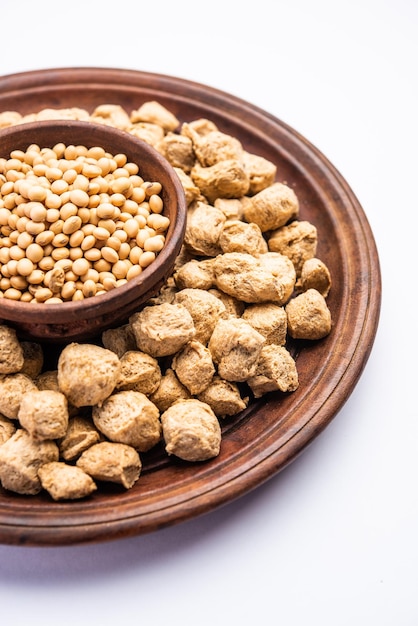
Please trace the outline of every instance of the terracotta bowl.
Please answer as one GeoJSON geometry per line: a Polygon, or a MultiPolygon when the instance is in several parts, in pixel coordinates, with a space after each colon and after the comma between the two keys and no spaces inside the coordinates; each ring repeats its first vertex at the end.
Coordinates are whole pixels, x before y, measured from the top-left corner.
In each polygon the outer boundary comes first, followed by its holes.
{"type": "Polygon", "coordinates": [[[123,323],[151,297],[156,294],[171,273],[182,244],[185,228],[187,207],[182,186],[173,168],[154,148],[126,132],[106,125],[83,122],[58,120],[43,122],[27,123],[9,127],[0,131],[0,157],[9,157],[11,150],[25,150],[31,144],[37,144],[41,147],[52,147],[60,142],[67,144],[83,145],[87,147],[100,146],[112,154],[122,153],[139,166],[141,176],[147,181],[158,181],[162,184],[163,214],[169,217],[170,223],[164,247],[153,262],[138,277],[130,279],[126,284],[97,297],[90,297],[80,301],[51,304],[34,304],[0,298],[0,320],[16,329],[20,337],[28,339],[59,342],[78,341],[94,337],[106,329],[123,323]]]}

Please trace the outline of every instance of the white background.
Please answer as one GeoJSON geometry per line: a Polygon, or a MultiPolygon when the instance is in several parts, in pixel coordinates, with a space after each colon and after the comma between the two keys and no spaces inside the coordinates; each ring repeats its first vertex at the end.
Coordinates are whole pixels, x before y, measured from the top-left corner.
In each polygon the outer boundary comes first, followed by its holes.
{"type": "Polygon", "coordinates": [[[212,0],[206,4],[188,0],[103,2],[9,1],[0,3],[0,75],[35,69],[71,66],[119,67],[168,74],[210,85],[247,100],[286,122],[317,146],[340,171],[362,203],[379,248],[383,280],[383,299],[379,330],[369,362],[354,392],[332,423],[293,464],[255,491],[203,517],[149,535],[95,545],[53,548],[0,547],[0,612],[3,626],[94,624],[165,624],[176,625],[279,624],[286,626],[416,626],[418,622],[418,493],[418,412],[416,398],[417,315],[412,294],[416,292],[418,144],[417,120],[418,4],[417,0],[258,0],[253,2],[212,0]]]}

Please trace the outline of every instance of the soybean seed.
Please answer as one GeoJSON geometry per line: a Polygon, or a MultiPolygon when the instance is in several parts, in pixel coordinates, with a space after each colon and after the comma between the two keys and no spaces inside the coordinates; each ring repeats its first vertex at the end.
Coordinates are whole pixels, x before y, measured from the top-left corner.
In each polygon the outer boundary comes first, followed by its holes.
{"type": "Polygon", "coordinates": [[[22,250],[26,250],[29,245],[33,242],[33,236],[31,235],[26,231],[24,231],[19,234],[17,238],[17,244],[22,250]]]}
{"type": "Polygon", "coordinates": [[[84,300],[84,295],[81,289],[76,289],[72,297],[72,301],[79,301],[84,300]]]}
{"type": "Polygon", "coordinates": [[[85,237],[84,232],[80,229],[77,230],[71,233],[69,241],[70,247],[74,248],[79,247],[81,247],[81,243],[82,243],[85,237]]]}
{"type": "MultiPolygon", "coordinates": [[[[80,181],[80,184],[83,184],[83,186],[79,188],[74,188],[70,193],[70,201],[78,207],[84,207],[88,205],[89,201],[89,196],[87,192],[84,188],[84,183],[80,181]]],[[[88,184],[87,187],[88,190],[88,184]]]]}
{"type": "Polygon", "coordinates": [[[35,292],[34,296],[36,301],[39,302],[43,302],[47,300],[53,296],[53,294],[51,290],[46,287],[39,287],[35,292]]]}
{"type": "Polygon", "coordinates": [[[71,202],[68,202],[63,205],[62,206],[59,213],[60,213],[60,218],[64,220],[64,221],[73,216],[79,215],[78,214],[79,209],[75,204],[71,202]]]}
{"type": "Polygon", "coordinates": [[[113,276],[104,278],[102,283],[105,290],[108,291],[112,290],[112,289],[116,288],[116,278],[112,275],[113,276]]]}
{"type": "Polygon", "coordinates": [[[101,219],[114,219],[115,213],[115,206],[109,202],[102,202],[98,204],[96,208],[96,212],[97,216],[101,219]]]}
{"type": "Polygon", "coordinates": [[[127,242],[123,242],[120,247],[118,253],[120,259],[123,260],[129,258],[129,256],[131,248],[130,244],[127,242]]]}
{"type": "Polygon", "coordinates": [[[56,261],[64,259],[69,258],[70,252],[70,250],[66,247],[57,248],[59,247],[52,249],[51,256],[55,262],[56,261]]]}
{"type": "Polygon", "coordinates": [[[61,297],[65,300],[70,300],[73,296],[76,290],[75,282],[70,280],[68,280],[63,286],[61,292],[61,297]]]}
{"type": "Polygon", "coordinates": [[[113,248],[109,246],[105,246],[101,248],[101,254],[104,259],[109,262],[113,264],[119,261],[119,256],[116,250],[113,248]]]}
{"type": "Polygon", "coordinates": [[[42,202],[46,199],[47,192],[46,188],[43,187],[39,185],[33,185],[29,187],[28,192],[28,197],[31,201],[38,202],[42,202]]]}
{"type": "Polygon", "coordinates": [[[148,203],[149,201],[149,206],[152,212],[158,214],[162,212],[163,208],[163,202],[162,197],[154,193],[149,198],[148,203]]]}
{"type": "Polygon", "coordinates": [[[34,222],[42,222],[46,219],[47,211],[47,210],[44,205],[39,202],[34,202],[34,203],[30,210],[29,218],[34,222]]]}
{"type": "Polygon", "coordinates": [[[44,230],[44,231],[40,233],[36,236],[35,241],[39,246],[46,246],[46,245],[51,243],[54,238],[55,234],[52,230],[44,230]]]}
{"type": "Polygon", "coordinates": [[[73,261],[84,256],[82,249],[79,247],[70,247],[69,250],[69,258],[73,261]]]}
{"type": "Polygon", "coordinates": [[[93,232],[94,237],[99,241],[105,241],[109,238],[110,234],[108,230],[102,227],[96,227],[93,232]]]}
{"type": "Polygon", "coordinates": [[[157,233],[161,233],[166,232],[169,226],[170,220],[166,217],[157,213],[151,213],[147,219],[147,225],[154,229],[157,233]]]}
{"type": "Polygon", "coordinates": [[[10,283],[11,287],[18,289],[22,292],[23,291],[27,288],[28,284],[27,280],[24,276],[16,275],[17,276],[12,276],[10,279],[10,283]]]}
{"type": "Polygon", "coordinates": [[[89,279],[84,282],[82,290],[83,294],[85,298],[91,297],[95,295],[97,290],[97,286],[95,282],[93,280],[89,279]]]}
{"type": "Polygon", "coordinates": [[[55,260],[50,256],[49,255],[40,259],[38,263],[38,267],[45,272],[53,268],[55,264],[55,260]]]}
{"type": "Polygon", "coordinates": [[[84,233],[85,235],[83,240],[80,245],[81,249],[85,251],[92,249],[95,245],[96,243],[96,239],[95,235],[91,234],[85,234],[85,231],[84,233]]]}
{"type": "Polygon", "coordinates": [[[51,192],[47,196],[44,202],[46,208],[49,209],[59,209],[61,206],[61,199],[59,195],[51,192]]]}
{"type": "Polygon", "coordinates": [[[20,300],[21,296],[21,291],[15,288],[10,287],[4,291],[4,297],[8,299],[17,301],[20,300]]]}
{"type": "Polygon", "coordinates": [[[156,256],[154,252],[150,251],[144,251],[139,260],[139,265],[143,268],[147,267],[155,260],[156,256]]]}
{"type": "Polygon", "coordinates": [[[94,262],[94,269],[96,269],[99,273],[102,272],[110,272],[112,269],[112,264],[104,259],[100,258],[94,262]]]}
{"type": "Polygon", "coordinates": [[[138,276],[142,273],[142,267],[139,265],[132,265],[129,269],[126,275],[126,278],[128,281],[138,276]]]}
{"type": "Polygon", "coordinates": [[[61,211],[56,208],[48,208],[46,216],[46,221],[50,223],[52,223],[60,219],[60,212],[61,211]]]}
{"type": "Polygon", "coordinates": [[[55,267],[56,267],[63,268],[61,269],[65,272],[68,272],[72,267],[72,262],[71,260],[67,258],[68,259],[63,259],[59,260],[55,263],[55,267]]]}
{"type": "Polygon", "coordinates": [[[91,262],[95,262],[101,259],[101,249],[93,247],[92,248],[85,251],[84,254],[84,258],[91,262]]]}
{"type": "Polygon", "coordinates": [[[81,276],[87,272],[90,267],[90,264],[88,260],[84,258],[81,258],[74,261],[72,266],[72,270],[76,275],[81,276]]]}
{"type": "Polygon", "coordinates": [[[144,181],[136,164],[129,162],[126,155],[120,154],[113,156],[100,147],[88,149],[84,146],[59,143],[51,149],[32,144],[26,151],[12,151],[9,158],[0,161],[0,295],[22,300],[47,303],[86,298],[124,284],[152,261],[165,242],[163,234],[168,226],[168,219],[162,216],[163,202],[159,195],[162,188],[160,183],[144,181]],[[59,295],[51,277],[58,273],[63,277],[59,295]],[[99,279],[99,272],[107,274],[105,279],[99,279]],[[66,283],[71,286],[65,294],[66,283]]]}
{"type": "Polygon", "coordinates": [[[34,269],[31,273],[27,278],[28,282],[35,285],[37,284],[41,284],[43,281],[46,273],[39,269],[34,269]]]}
{"type": "Polygon", "coordinates": [[[152,236],[145,240],[144,245],[144,251],[160,252],[163,248],[165,244],[165,240],[163,236],[159,235],[155,235],[157,236],[152,236]]]}
{"type": "Polygon", "coordinates": [[[28,276],[32,273],[35,268],[33,262],[28,258],[24,257],[19,260],[17,264],[17,270],[19,275],[24,277],[28,276]]]}
{"type": "Polygon", "coordinates": [[[63,233],[67,235],[71,235],[77,231],[81,232],[79,230],[82,224],[80,217],[78,215],[74,215],[65,220],[65,221],[63,225],[63,233]]]}

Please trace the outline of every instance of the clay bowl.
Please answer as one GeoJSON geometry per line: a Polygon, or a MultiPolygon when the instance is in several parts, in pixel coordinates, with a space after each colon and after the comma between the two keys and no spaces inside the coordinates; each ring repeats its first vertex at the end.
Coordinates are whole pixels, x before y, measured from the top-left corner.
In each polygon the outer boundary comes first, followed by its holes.
{"type": "Polygon", "coordinates": [[[140,275],[121,286],[97,297],[90,297],[80,301],[51,304],[34,304],[0,298],[0,320],[13,327],[21,338],[51,342],[63,342],[85,340],[100,334],[103,330],[122,324],[151,297],[156,294],[171,273],[182,244],[185,228],[187,207],[183,189],[177,175],[169,163],[151,146],[128,133],[106,125],[64,120],[26,123],[0,130],[0,157],[8,158],[12,150],[25,150],[31,144],[37,144],[41,147],[52,147],[58,143],[89,146],[100,146],[113,155],[120,153],[126,154],[129,160],[137,164],[140,169],[139,173],[145,181],[159,181],[163,188],[161,194],[164,204],[163,214],[169,217],[170,225],[166,235],[165,245],[156,258],[140,275]]]}

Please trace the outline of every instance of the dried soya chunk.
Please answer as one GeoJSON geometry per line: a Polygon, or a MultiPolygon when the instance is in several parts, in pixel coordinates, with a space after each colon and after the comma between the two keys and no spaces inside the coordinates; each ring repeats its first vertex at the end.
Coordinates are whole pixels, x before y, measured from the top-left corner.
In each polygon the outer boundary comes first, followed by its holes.
{"type": "Polygon", "coordinates": [[[0,446],[12,436],[16,430],[15,423],[11,420],[0,414],[0,446]]]}
{"type": "Polygon", "coordinates": [[[132,446],[121,443],[114,443],[103,441],[92,446],[84,452],[76,462],[76,466],[80,468],[94,479],[101,481],[106,481],[120,484],[127,489],[131,488],[139,478],[142,467],[142,464],[138,453],[132,446]]]}
{"type": "Polygon", "coordinates": [[[139,392],[129,390],[115,393],[103,402],[102,406],[94,406],[92,412],[93,421],[97,429],[111,441],[130,445],[141,453],[150,449],[158,443],[161,437],[161,426],[159,418],[159,411],[155,404],[148,399],[145,395],[139,392]]]}
{"type": "Polygon", "coordinates": [[[217,198],[214,202],[213,206],[223,212],[227,220],[236,221],[243,221],[243,216],[244,206],[243,199],[233,198],[217,198]]]}
{"type": "Polygon", "coordinates": [[[23,350],[24,362],[20,372],[25,374],[34,380],[41,373],[44,362],[44,356],[41,344],[37,342],[27,341],[21,341],[20,344],[23,350]]]}
{"type": "Polygon", "coordinates": [[[133,314],[130,319],[130,323],[135,337],[138,348],[154,357],[159,357],[173,355],[195,336],[195,330],[192,317],[184,305],[165,303],[159,305],[145,307],[142,311],[133,314]]]}
{"type": "Polygon", "coordinates": [[[166,452],[170,455],[174,455],[181,459],[188,461],[204,461],[219,455],[221,440],[221,429],[217,418],[210,406],[196,399],[177,401],[161,415],[161,419],[166,452]]]}
{"type": "Polygon", "coordinates": [[[127,351],[136,349],[136,341],[130,325],[125,323],[124,325],[116,328],[112,328],[105,330],[102,334],[102,343],[105,348],[112,351],[120,358],[127,351]]]}
{"type": "Polygon", "coordinates": [[[42,486],[50,495],[55,501],[68,500],[73,500],[83,498],[91,494],[97,490],[97,487],[91,476],[84,472],[81,468],[58,461],[52,461],[41,466],[38,471],[38,475],[42,486]]]}
{"type": "Polygon", "coordinates": [[[35,440],[44,440],[55,439],[63,437],[67,430],[69,417],[67,400],[65,395],[59,391],[47,390],[36,390],[26,392],[22,397],[20,404],[18,415],[18,419],[22,427],[26,429],[35,440]]]}
{"type": "Polygon", "coordinates": [[[52,390],[59,391],[58,378],[58,370],[47,370],[42,372],[36,377],[34,381],[36,386],[39,390],[46,389],[52,390]]]}
{"type": "Polygon", "coordinates": [[[247,382],[255,397],[258,398],[271,391],[291,392],[296,390],[298,386],[298,375],[295,362],[293,358],[284,346],[278,346],[274,344],[269,344],[262,349],[254,375],[249,378],[247,382]]]}
{"type": "Polygon", "coordinates": [[[215,256],[222,251],[219,245],[219,240],[226,218],[222,211],[202,202],[198,202],[195,208],[189,210],[184,240],[184,244],[188,251],[194,254],[204,256],[215,256]]]}
{"type": "Polygon", "coordinates": [[[244,151],[243,156],[243,160],[244,166],[249,176],[250,186],[248,191],[248,195],[252,196],[266,188],[274,184],[277,168],[275,164],[261,156],[252,154],[244,151]]]}
{"type": "Polygon", "coordinates": [[[20,405],[23,396],[26,392],[37,390],[37,387],[32,379],[27,375],[19,373],[15,373],[0,377],[0,413],[11,419],[17,419],[20,405]]]}
{"type": "Polygon", "coordinates": [[[288,301],[293,291],[296,278],[294,267],[289,259],[282,255],[277,255],[274,259],[266,254],[255,257],[249,254],[236,252],[219,255],[214,260],[213,266],[215,277],[215,282],[218,289],[246,303],[271,302],[281,305],[288,301]]]}
{"type": "Polygon", "coordinates": [[[148,300],[148,305],[156,305],[166,303],[173,304],[175,296],[178,290],[177,286],[175,285],[173,277],[170,277],[166,282],[161,288],[159,292],[148,300]]]}
{"type": "Polygon", "coordinates": [[[237,384],[223,379],[216,374],[209,385],[197,396],[199,400],[209,405],[217,416],[221,418],[236,415],[247,407],[249,399],[248,397],[242,398],[237,384]]]}
{"type": "Polygon", "coordinates": [[[18,428],[14,434],[0,447],[0,480],[3,488],[21,494],[30,495],[34,495],[40,492],[42,487],[38,475],[39,468],[46,463],[52,461],[58,461],[59,455],[58,445],[52,441],[36,441],[23,428],[18,428]]]}
{"type": "Polygon", "coordinates": [[[179,121],[175,115],[157,101],[144,102],[138,109],[132,111],[130,115],[130,119],[132,123],[141,122],[147,122],[154,123],[161,127],[166,131],[174,131],[179,125],[179,121]]]}
{"type": "Polygon", "coordinates": [[[315,256],[317,248],[317,228],[308,221],[295,221],[271,233],[271,235],[268,240],[268,246],[270,251],[280,253],[288,257],[292,262],[295,268],[297,276],[301,274],[302,267],[305,261],[315,256]]]}
{"type": "Polygon", "coordinates": [[[53,108],[47,108],[43,109],[37,113],[34,120],[32,119],[31,115],[25,116],[23,121],[40,121],[46,120],[61,119],[70,119],[84,121],[89,121],[90,117],[89,113],[85,109],[78,107],[68,107],[66,108],[55,109],[53,108]]]}
{"type": "Polygon", "coordinates": [[[175,355],[172,361],[172,367],[181,383],[187,388],[192,395],[196,395],[202,392],[210,383],[215,373],[215,369],[210,351],[203,344],[196,340],[192,340],[186,344],[184,348],[175,355]]]}
{"type": "MultiPolygon", "coordinates": [[[[60,390],[58,382],[58,370],[47,370],[42,372],[36,377],[34,381],[36,386],[39,390],[51,390],[59,392],[60,390]]],[[[67,397],[68,411],[70,417],[78,414],[79,409],[72,404],[67,397]]]]}
{"type": "Polygon", "coordinates": [[[186,174],[190,172],[194,164],[195,158],[193,150],[193,145],[191,139],[188,137],[171,132],[168,132],[156,146],[157,150],[165,157],[174,168],[179,168],[186,174]]]}
{"type": "Polygon", "coordinates": [[[212,355],[213,361],[218,365],[218,372],[221,377],[228,381],[237,382],[245,382],[255,371],[260,353],[265,342],[265,338],[248,323],[244,319],[238,318],[230,318],[225,320],[220,319],[216,325],[208,345],[210,351],[212,355]]]}
{"type": "Polygon", "coordinates": [[[168,368],[163,376],[162,376],[160,384],[158,388],[154,393],[150,395],[150,399],[158,408],[161,413],[168,409],[173,404],[178,400],[190,399],[191,395],[187,388],[180,382],[175,373],[171,368],[168,368]]]}
{"type": "Polygon", "coordinates": [[[121,366],[120,361],[115,353],[102,347],[90,344],[71,343],[62,350],[58,362],[58,380],[59,388],[73,405],[77,407],[99,405],[111,394],[115,387],[119,376],[121,366]]]}
{"type": "Polygon", "coordinates": [[[304,291],[313,288],[320,292],[322,296],[326,298],[331,288],[331,278],[329,270],[323,261],[317,258],[310,258],[305,261],[302,267],[300,279],[300,288],[304,291]]]}
{"type": "Polygon", "coordinates": [[[253,223],[248,223],[238,220],[229,220],[224,223],[222,231],[218,239],[218,243],[220,248],[223,253],[234,252],[241,252],[251,254],[254,256],[268,252],[267,243],[258,225],[253,223]]]}
{"type": "Polygon", "coordinates": [[[187,123],[183,123],[180,130],[180,134],[188,136],[190,135],[190,130],[198,134],[202,137],[214,131],[218,130],[216,124],[211,120],[204,118],[199,118],[187,123]]]}
{"type": "Polygon", "coordinates": [[[203,167],[196,163],[192,169],[190,175],[195,184],[209,203],[213,203],[217,198],[236,198],[245,195],[248,191],[250,183],[248,175],[242,162],[236,159],[227,159],[229,160],[220,161],[209,167],[203,167]]]}
{"type": "Polygon", "coordinates": [[[324,297],[316,289],[310,289],[292,299],[286,306],[286,311],[288,323],[288,331],[291,337],[298,339],[318,340],[329,334],[332,324],[331,315],[324,297]]]}
{"type": "Polygon", "coordinates": [[[91,120],[94,122],[112,126],[120,129],[125,130],[130,126],[131,122],[129,115],[126,112],[120,105],[112,104],[102,104],[95,108],[91,115],[91,120]]]}
{"type": "Polygon", "coordinates": [[[124,353],[120,358],[121,368],[116,387],[117,390],[132,390],[141,392],[148,395],[154,392],[159,386],[161,379],[161,370],[157,359],[145,353],[138,350],[131,350],[124,353]]]}
{"type": "Polygon", "coordinates": [[[243,314],[246,306],[244,302],[220,290],[214,288],[210,288],[208,292],[216,297],[221,301],[225,308],[226,313],[224,317],[241,317],[243,314]]]}
{"type": "Polygon", "coordinates": [[[12,374],[20,371],[24,363],[24,358],[23,349],[17,337],[15,330],[5,325],[0,325],[0,375],[5,374],[12,374]]]}
{"type": "Polygon", "coordinates": [[[183,188],[187,205],[189,206],[195,201],[203,199],[199,188],[194,182],[190,175],[178,167],[174,167],[174,169],[179,178],[183,188]]]}
{"type": "Polygon", "coordinates": [[[196,289],[186,288],[177,292],[174,298],[175,303],[183,305],[189,312],[193,320],[195,331],[195,339],[205,345],[209,340],[217,321],[222,317],[226,317],[226,307],[220,299],[206,290],[195,288],[196,289]]]}
{"type": "Polygon", "coordinates": [[[216,129],[202,134],[196,131],[192,125],[185,123],[182,127],[182,135],[190,138],[192,142],[195,156],[202,167],[209,167],[221,162],[228,160],[242,160],[244,151],[241,142],[237,139],[216,129]]]}
{"type": "Polygon", "coordinates": [[[174,274],[174,280],[178,289],[198,289],[207,290],[214,286],[214,282],[213,259],[206,259],[202,260],[192,259],[177,268],[174,274]]]}
{"type": "Polygon", "coordinates": [[[156,148],[164,138],[164,130],[158,125],[153,123],[143,122],[138,122],[131,125],[126,129],[128,133],[133,135],[152,146],[156,148]]]}
{"type": "Polygon", "coordinates": [[[21,122],[22,118],[21,114],[15,111],[5,111],[0,113],[0,128],[6,128],[17,124],[21,122]]]}
{"type": "Polygon", "coordinates": [[[99,442],[101,435],[95,427],[90,419],[80,416],[74,416],[69,419],[67,430],[64,436],[58,442],[60,454],[65,461],[71,461],[79,457],[82,452],[94,444],[99,442]]]}
{"type": "Polygon", "coordinates": [[[284,225],[292,218],[298,217],[299,209],[299,204],[298,199],[294,191],[288,186],[282,183],[276,182],[254,195],[244,210],[244,217],[247,222],[252,222],[258,225],[262,232],[274,230],[284,225]]]}
{"type": "Polygon", "coordinates": [[[286,341],[287,331],[287,317],[284,307],[271,303],[264,303],[260,304],[255,304],[247,306],[241,317],[252,325],[251,326],[264,336],[267,344],[273,343],[277,345],[284,345],[286,341]]]}

